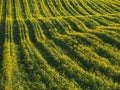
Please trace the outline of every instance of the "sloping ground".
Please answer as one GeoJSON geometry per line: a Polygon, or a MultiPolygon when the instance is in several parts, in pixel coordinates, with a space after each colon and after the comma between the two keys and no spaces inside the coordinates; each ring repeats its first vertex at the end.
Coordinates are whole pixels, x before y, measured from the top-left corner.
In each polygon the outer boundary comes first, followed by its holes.
{"type": "Polygon", "coordinates": [[[83,89],[84,90],[88,89],[93,90],[120,90],[120,4],[119,6],[120,0],[0,0],[0,90],[79,90],[83,89]]]}

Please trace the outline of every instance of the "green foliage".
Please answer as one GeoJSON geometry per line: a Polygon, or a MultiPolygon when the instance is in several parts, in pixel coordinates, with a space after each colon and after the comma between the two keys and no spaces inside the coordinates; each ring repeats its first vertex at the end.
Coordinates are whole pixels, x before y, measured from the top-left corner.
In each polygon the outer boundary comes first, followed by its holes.
{"type": "Polygon", "coordinates": [[[0,0],[0,90],[119,90],[120,88],[120,9],[119,0],[0,0]]]}

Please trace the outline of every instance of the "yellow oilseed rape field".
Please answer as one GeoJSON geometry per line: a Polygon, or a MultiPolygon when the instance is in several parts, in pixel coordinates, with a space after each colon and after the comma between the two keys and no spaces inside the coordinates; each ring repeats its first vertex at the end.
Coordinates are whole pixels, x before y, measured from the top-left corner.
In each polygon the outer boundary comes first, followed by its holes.
{"type": "Polygon", "coordinates": [[[120,90],[120,0],[0,0],[0,90],[120,90]]]}

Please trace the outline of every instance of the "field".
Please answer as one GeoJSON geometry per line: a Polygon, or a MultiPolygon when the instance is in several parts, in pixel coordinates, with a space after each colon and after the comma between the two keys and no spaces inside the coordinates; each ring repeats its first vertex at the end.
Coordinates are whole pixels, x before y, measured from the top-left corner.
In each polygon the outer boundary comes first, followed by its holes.
{"type": "Polygon", "coordinates": [[[120,90],[120,0],[0,0],[0,90],[120,90]]]}

